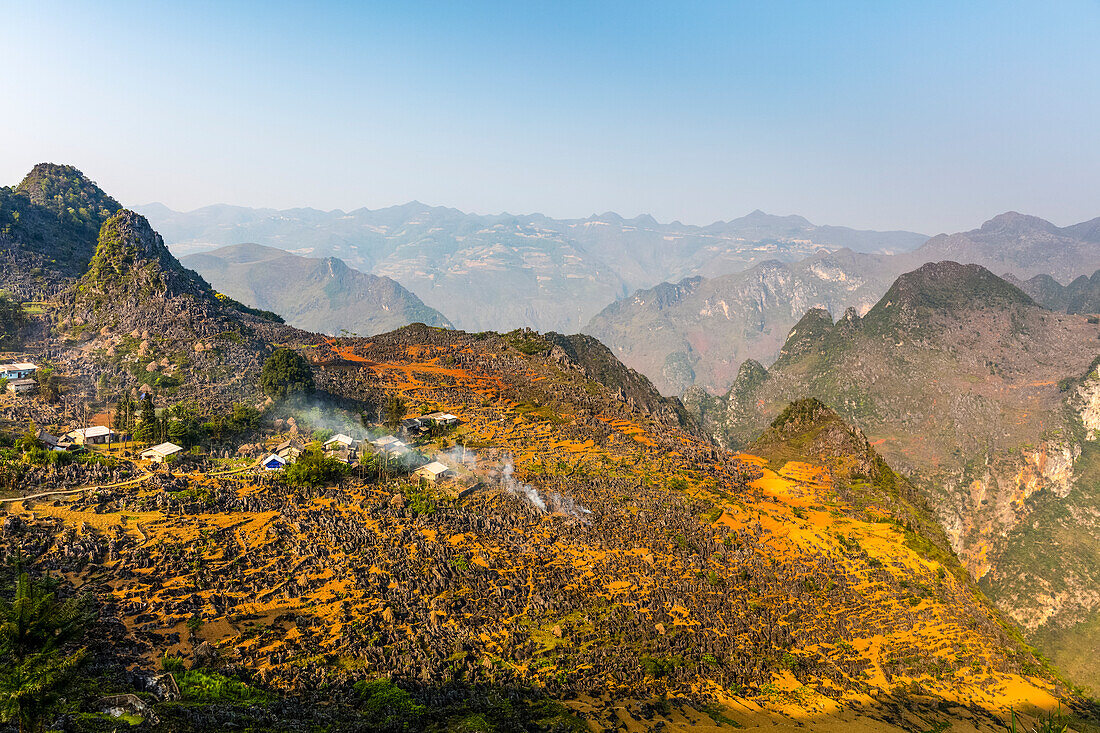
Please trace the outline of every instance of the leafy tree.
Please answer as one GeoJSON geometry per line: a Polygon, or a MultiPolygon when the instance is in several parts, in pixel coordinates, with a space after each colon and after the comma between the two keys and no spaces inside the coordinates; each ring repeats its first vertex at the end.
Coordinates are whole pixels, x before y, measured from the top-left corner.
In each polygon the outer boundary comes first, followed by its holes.
{"type": "Polygon", "coordinates": [[[282,398],[295,393],[312,393],[314,386],[313,374],[309,363],[299,354],[289,349],[276,349],[266,360],[261,370],[260,385],[264,393],[274,398],[282,398]]]}
{"type": "Polygon", "coordinates": [[[140,402],[140,423],[135,431],[135,437],[139,440],[146,442],[151,442],[157,438],[159,433],[153,395],[148,393],[140,402]]]}
{"type": "Polygon", "coordinates": [[[283,481],[291,486],[301,488],[314,488],[337,481],[347,473],[348,465],[334,458],[324,456],[319,447],[313,444],[303,452],[295,462],[283,469],[283,481]]]}
{"type": "Polygon", "coordinates": [[[133,429],[134,425],[134,421],[135,405],[133,400],[127,395],[117,401],[115,409],[115,417],[114,419],[116,428],[125,432],[133,429]]]}
{"type": "Polygon", "coordinates": [[[396,429],[404,417],[406,409],[406,403],[398,394],[390,394],[388,397],[384,406],[384,423],[392,429],[396,429]]]}
{"type": "Polygon", "coordinates": [[[197,418],[182,404],[177,404],[169,412],[165,433],[167,439],[186,449],[202,441],[204,431],[197,418]]]}
{"type": "Polygon", "coordinates": [[[260,412],[254,407],[250,405],[240,404],[234,404],[229,420],[230,428],[236,432],[241,432],[254,430],[258,429],[260,421],[260,412]]]}
{"type": "Polygon", "coordinates": [[[32,580],[17,558],[15,570],[15,585],[12,599],[0,598],[0,718],[7,722],[17,722],[21,731],[32,733],[44,730],[45,723],[85,657],[85,649],[76,647],[94,616],[91,598],[85,595],[61,601],[56,594],[57,581],[47,577],[40,580],[32,580]]]}

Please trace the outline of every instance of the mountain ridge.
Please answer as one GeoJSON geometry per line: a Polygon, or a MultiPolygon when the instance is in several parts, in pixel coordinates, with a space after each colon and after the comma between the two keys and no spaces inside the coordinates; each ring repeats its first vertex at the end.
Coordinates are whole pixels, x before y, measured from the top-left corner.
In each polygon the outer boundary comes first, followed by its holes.
{"type": "Polygon", "coordinates": [[[246,243],[182,257],[180,262],[202,274],[221,292],[255,307],[279,313],[295,326],[332,335],[345,331],[365,335],[385,332],[413,322],[423,322],[430,326],[453,327],[448,319],[390,278],[361,273],[336,257],[316,258],[304,257],[254,243],[246,243]]]}
{"type": "Polygon", "coordinates": [[[685,396],[686,407],[724,447],[747,446],[791,400],[813,396],[862,429],[883,456],[923,492],[963,563],[1002,610],[1022,625],[1034,642],[1045,641],[1056,663],[1069,664],[1084,685],[1100,682],[1100,668],[1071,651],[1098,638],[1090,630],[1100,616],[1100,605],[1087,589],[1099,581],[1088,560],[1098,556],[1100,525],[1090,520],[1100,504],[1087,484],[1094,474],[1100,390],[1095,375],[1100,329],[1096,318],[1052,312],[1041,307],[1020,290],[979,266],[937,262],[904,275],[863,318],[850,311],[835,321],[826,310],[811,310],[793,328],[778,360],[769,368],[745,366],[731,390],[717,399],[697,389],[685,396]],[[1079,552],[1061,555],[1068,541],[1051,542],[1046,537],[1073,531],[1079,552]],[[1057,570],[1060,562],[1080,569],[1069,578],[1057,570]]]}

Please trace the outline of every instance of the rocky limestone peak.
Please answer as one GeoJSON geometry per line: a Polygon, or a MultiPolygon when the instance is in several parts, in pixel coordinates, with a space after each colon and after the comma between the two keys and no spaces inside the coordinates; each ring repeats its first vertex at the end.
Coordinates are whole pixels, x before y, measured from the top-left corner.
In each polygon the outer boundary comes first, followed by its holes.
{"type": "Polygon", "coordinates": [[[124,294],[128,297],[161,298],[187,294],[199,297],[214,298],[214,292],[206,282],[194,272],[183,267],[168,250],[159,234],[154,231],[145,217],[130,210],[121,210],[105,222],[101,228],[97,247],[87,272],[81,279],[80,286],[82,291],[106,294],[124,294]]]}
{"type": "Polygon", "coordinates": [[[73,166],[50,163],[39,163],[30,171],[16,188],[16,192],[25,196],[37,205],[45,207],[60,215],[67,213],[69,209],[78,210],[82,208],[94,215],[101,212],[114,213],[121,208],[120,204],[107,194],[94,182],[73,166]]]}
{"type": "Polygon", "coordinates": [[[953,315],[969,310],[1034,305],[1033,301],[1022,291],[979,265],[943,261],[924,265],[918,269],[900,276],[882,298],[864,317],[863,324],[882,330],[905,325],[920,325],[932,314],[953,315]]]}
{"type": "Polygon", "coordinates": [[[781,351],[778,362],[781,362],[815,349],[820,348],[833,329],[834,325],[831,315],[828,311],[822,308],[811,308],[806,313],[791,330],[781,351]]]}

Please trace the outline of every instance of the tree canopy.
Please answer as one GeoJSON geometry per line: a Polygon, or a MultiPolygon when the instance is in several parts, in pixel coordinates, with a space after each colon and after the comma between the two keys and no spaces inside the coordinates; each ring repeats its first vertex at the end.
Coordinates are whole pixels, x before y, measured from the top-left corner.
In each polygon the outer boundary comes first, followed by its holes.
{"type": "Polygon", "coordinates": [[[282,348],[274,351],[266,360],[261,370],[260,385],[264,393],[274,398],[283,398],[296,393],[310,394],[314,391],[314,383],[312,370],[308,362],[299,354],[289,349],[282,348]]]}

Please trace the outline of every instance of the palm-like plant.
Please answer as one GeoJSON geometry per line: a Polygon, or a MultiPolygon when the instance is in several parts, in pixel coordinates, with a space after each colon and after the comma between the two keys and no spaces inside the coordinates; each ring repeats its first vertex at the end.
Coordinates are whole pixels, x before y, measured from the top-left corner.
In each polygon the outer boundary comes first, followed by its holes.
{"type": "Polygon", "coordinates": [[[0,718],[7,722],[18,722],[21,731],[31,733],[42,729],[46,718],[83,660],[86,649],[75,647],[94,615],[89,596],[81,596],[59,601],[56,592],[56,582],[47,577],[39,580],[32,580],[17,557],[15,568],[15,591],[11,600],[0,599],[0,718]]]}

